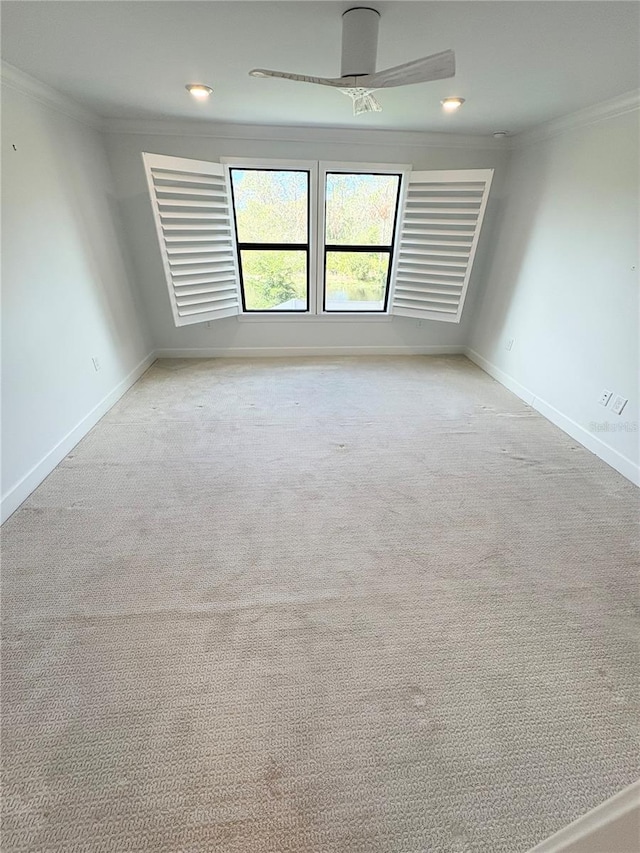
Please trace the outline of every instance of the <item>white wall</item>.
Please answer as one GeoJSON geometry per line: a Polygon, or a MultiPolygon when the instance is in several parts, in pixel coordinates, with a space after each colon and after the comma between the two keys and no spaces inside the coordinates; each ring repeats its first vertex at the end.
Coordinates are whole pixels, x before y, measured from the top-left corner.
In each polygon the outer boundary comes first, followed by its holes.
{"type": "Polygon", "coordinates": [[[100,132],[20,91],[10,82],[2,86],[2,196],[3,247],[2,266],[2,517],[7,517],[131,383],[145,366],[140,364],[152,351],[151,338],[137,320],[130,272],[123,248],[109,171],[100,132]],[[100,372],[93,370],[93,356],[99,358],[100,372]]]}
{"type": "Polygon", "coordinates": [[[493,210],[498,206],[508,152],[491,138],[448,138],[442,135],[380,131],[337,131],[303,128],[200,127],[179,126],[173,129],[159,123],[158,128],[135,130],[129,122],[120,122],[120,129],[107,133],[107,148],[126,230],[155,345],[160,354],[243,354],[247,352],[261,354],[276,350],[296,353],[321,350],[327,352],[397,352],[462,351],[472,308],[465,308],[461,325],[396,317],[389,320],[331,320],[311,317],[244,321],[233,317],[205,325],[174,327],[146,186],[141,155],[142,151],[214,161],[226,156],[390,163],[411,163],[415,169],[495,168],[496,172],[470,286],[469,304],[482,270],[483,257],[492,227],[493,210]]]}
{"type": "Polygon", "coordinates": [[[470,328],[471,355],[478,363],[577,439],[638,483],[639,318],[638,237],[639,214],[638,151],[639,122],[637,109],[536,142],[527,142],[512,153],[504,205],[498,213],[498,230],[485,265],[483,285],[477,299],[475,321],[470,328]],[[620,417],[597,403],[603,388],[630,399],[620,417]],[[512,350],[504,349],[508,339],[514,339],[512,350]]]}

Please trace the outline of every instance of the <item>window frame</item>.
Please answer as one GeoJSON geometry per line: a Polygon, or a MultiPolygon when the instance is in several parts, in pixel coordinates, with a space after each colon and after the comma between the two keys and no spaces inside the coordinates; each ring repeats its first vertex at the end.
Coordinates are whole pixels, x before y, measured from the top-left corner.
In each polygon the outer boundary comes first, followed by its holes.
{"type": "Polygon", "coordinates": [[[318,179],[318,197],[322,196],[318,227],[318,289],[316,309],[318,314],[331,317],[347,315],[362,317],[391,315],[392,295],[392,286],[395,279],[399,241],[399,234],[406,194],[407,175],[411,170],[411,165],[375,164],[370,163],[358,164],[344,162],[320,161],[318,179]],[[326,179],[328,174],[343,174],[390,175],[399,177],[391,243],[389,247],[372,245],[366,246],[327,244],[325,240],[326,228],[326,179]],[[367,251],[372,252],[381,251],[389,253],[389,261],[383,308],[379,310],[356,310],[338,311],[326,309],[326,263],[327,251],[367,251]]]}
{"type": "MultiPolygon", "coordinates": [[[[391,320],[395,277],[398,259],[400,230],[407,191],[408,177],[412,169],[411,164],[337,162],[331,161],[246,158],[229,156],[219,158],[225,170],[233,222],[232,234],[237,261],[241,309],[238,317],[239,321],[260,322],[264,320],[332,320],[391,320]],[[305,171],[309,172],[308,227],[309,246],[307,267],[308,283],[308,301],[306,310],[246,309],[240,251],[237,239],[237,226],[231,174],[232,169],[251,169],[267,171],[305,171]],[[324,192],[327,172],[353,174],[388,174],[400,176],[386,291],[386,302],[383,311],[326,311],[324,307],[325,209],[326,201],[324,192]]],[[[376,251],[375,247],[366,247],[370,251],[376,251]]],[[[266,250],[272,244],[264,244],[266,250]]]]}
{"type": "Polygon", "coordinates": [[[314,283],[316,278],[316,254],[313,241],[316,228],[317,204],[317,161],[309,161],[221,157],[220,161],[225,171],[231,208],[230,212],[233,225],[232,232],[238,271],[238,283],[241,309],[238,316],[242,319],[285,318],[299,319],[312,313],[312,307],[315,303],[314,283]],[[247,309],[246,304],[241,253],[241,243],[238,239],[237,222],[232,177],[232,170],[279,171],[306,172],[308,193],[307,202],[307,244],[266,243],[262,244],[252,243],[248,244],[252,249],[306,251],[307,259],[307,309],[247,309]]]}

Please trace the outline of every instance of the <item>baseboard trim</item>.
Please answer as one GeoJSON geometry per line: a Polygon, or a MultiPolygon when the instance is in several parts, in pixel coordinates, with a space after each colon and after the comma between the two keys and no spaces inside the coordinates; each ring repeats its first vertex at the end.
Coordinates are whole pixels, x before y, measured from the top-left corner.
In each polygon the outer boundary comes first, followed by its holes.
{"type": "Polygon", "coordinates": [[[465,348],[465,354],[470,360],[529,405],[595,455],[620,473],[636,485],[640,485],[640,466],[611,447],[603,441],[534,393],[471,348],[465,348]]]}
{"type": "MultiPolygon", "coordinates": [[[[531,849],[529,853],[577,853],[581,850],[588,851],[601,850],[605,848],[593,846],[593,841],[589,843],[592,837],[598,832],[599,841],[603,841],[600,834],[608,829],[611,834],[610,844],[605,849],[612,851],[621,851],[614,837],[615,829],[613,823],[640,811],[640,781],[629,786],[531,849]]],[[[627,853],[631,853],[630,847],[627,853]]]]}
{"type": "Polygon", "coordinates": [[[147,356],[72,429],[15,485],[1,498],[0,519],[2,523],[8,519],[72,449],[146,371],[156,359],[155,351],[147,356]]]}
{"type": "Polygon", "coordinates": [[[201,348],[166,348],[156,350],[156,358],[248,358],[314,356],[352,356],[393,355],[442,355],[465,354],[465,348],[460,345],[444,345],[440,346],[366,346],[304,347],[277,347],[201,348]]]}

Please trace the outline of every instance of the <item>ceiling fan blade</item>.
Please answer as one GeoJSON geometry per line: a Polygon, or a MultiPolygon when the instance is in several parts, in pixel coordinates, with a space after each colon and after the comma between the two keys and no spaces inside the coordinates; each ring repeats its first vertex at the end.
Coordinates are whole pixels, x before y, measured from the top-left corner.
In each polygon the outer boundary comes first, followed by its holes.
{"type": "Polygon", "coordinates": [[[351,80],[355,78],[331,78],[317,77],[264,69],[254,69],[249,72],[250,76],[264,78],[279,78],[334,87],[345,87],[347,79],[351,80]]]}
{"type": "Polygon", "coordinates": [[[372,89],[386,88],[419,83],[448,78],[455,76],[455,54],[453,50],[449,50],[419,59],[372,74],[358,78],[358,85],[372,89]]]}

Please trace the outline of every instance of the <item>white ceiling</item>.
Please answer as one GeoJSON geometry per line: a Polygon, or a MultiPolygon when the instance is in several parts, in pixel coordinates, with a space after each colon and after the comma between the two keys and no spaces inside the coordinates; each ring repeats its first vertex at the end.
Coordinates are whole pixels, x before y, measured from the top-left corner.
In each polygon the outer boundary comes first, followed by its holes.
{"type": "Polygon", "coordinates": [[[255,66],[315,75],[338,76],[340,68],[341,13],[358,2],[210,2],[138,0],[134,2],[5,0],[2,4],[2,59],[78,100],[108,118],[182,118],[257,124],[313,125],[479,133],[507,130],[514,133],[634,89],[639,85],[640,4],[636,2],[564,0],[515,1],[368,2],[381,12],[378,69],[451,48],[456,51],[457,73],[453,79],[378,92],[383,113],[352,117],[350,99],[335,90],[291,81],[250,78],[247,72],[255,66]],[[187,82],[205,82],[214,88],[214,96],[205,104],[196,103],[183,89],[187,82]],[[457,94],[468,100],[457,115],[443,115],[439,100],[457,94]]]}

